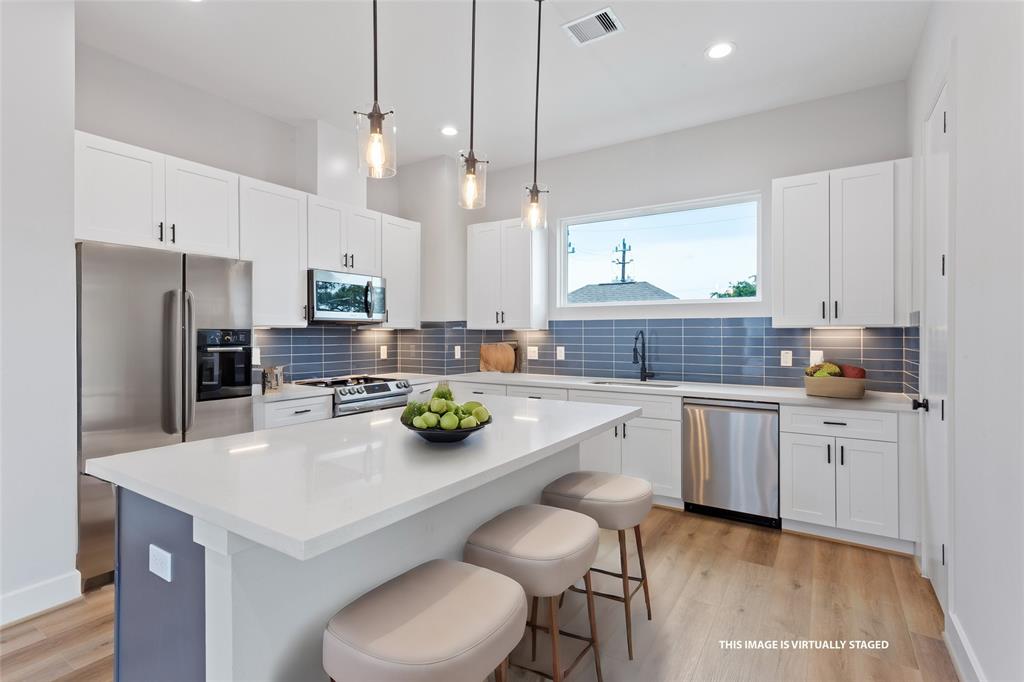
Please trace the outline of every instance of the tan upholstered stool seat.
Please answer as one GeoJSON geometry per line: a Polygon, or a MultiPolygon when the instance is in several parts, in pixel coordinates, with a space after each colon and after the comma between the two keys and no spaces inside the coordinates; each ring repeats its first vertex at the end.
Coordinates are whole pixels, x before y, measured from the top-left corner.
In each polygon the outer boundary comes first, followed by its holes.
{"type": "Polygon", "coordinates": [[[456,561],[434,560],[418,566],[367,593],[342,609],[330,620],[323,638],[323,667],[334,680],[410,680],[421,681],[482,680],[504,660],[523,635],[527,616],[527,604],[523,589],[514,580],[489,570],[456,561]]]}
{"type": "Polygon", "coordinates": [[[548,485],[543,491],[542,502],[547,505],[573,510],[593,518],[601,528],[613,530],[634,528],[645,518],[652,506],[652,489],[650,483],[643,479],[617,474],[593,471],[579,471],[567,474],[548,485]]]}
{"type": "Polygon", "coordinates": [[[489,568],[514,579],[532,596],[557,596],[586,573],[596,557],[599,539],[597,523],[590,517],[563,509],[534,504],[516,507],[506,511],[482,525],[470,536],[464,549],[464,561],[489,568]]]}

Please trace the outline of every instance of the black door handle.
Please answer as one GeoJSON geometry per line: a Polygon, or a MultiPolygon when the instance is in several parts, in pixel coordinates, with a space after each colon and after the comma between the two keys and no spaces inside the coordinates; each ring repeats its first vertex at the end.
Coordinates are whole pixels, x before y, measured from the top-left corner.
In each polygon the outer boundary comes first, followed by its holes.
{"type": "Polygon", "coordinates": [[[164,224],[162,220],[158,225],[159,229],[159,236],[158,238],[160,242],[164,241],[164,224]]]}
{"type": "Polygon", "coordinates": [[[845,465],[845,446],[840,446],[840,465],[845,465]]]}
{"type": "Polygon", "coordinates": [[[826,301],[822,300],[822,319],[826,319],[827,317],[827,311],[826,307],[827,307],[826,301]]]}
{"type": "Polygon", "coordinates": [[[617,424],[614,428],[614,437],[617,438],[618,438],[618,426],[617,424]]]}
{"type": "Polygon", "coordinates": [[[622,436],[624,440],[626,437],[626,425],[627,424],[623,423],[622,428],[622,436]]]}
{"type": "Polygon", "coordinates": [[[498,311],[495,311],[495,322],[496,324],[499,323],[499,315],[498,311]]]}
{"type": "Polygon", "coordinates": [[[505,315],[504,311],[501,311],[501,322],[504,323],[505,321],[505,315]]]}
{"type": "Polygon", "coordinates": [[[831,444],[827,444],[826,446],[827,450],[827,463],[831,464],[831,444]]]}
{"type": "Polygon", "coordinates": [[[176,241],[176,226],[173,222],[170,227],[171,233],[171,243],[175,243],[176,241]]]}
{"type": "Polygon", "coordinates": [[[839,315],[839,302],[835,300],[834,305],[834,319],[838,319],[839,315]]]}

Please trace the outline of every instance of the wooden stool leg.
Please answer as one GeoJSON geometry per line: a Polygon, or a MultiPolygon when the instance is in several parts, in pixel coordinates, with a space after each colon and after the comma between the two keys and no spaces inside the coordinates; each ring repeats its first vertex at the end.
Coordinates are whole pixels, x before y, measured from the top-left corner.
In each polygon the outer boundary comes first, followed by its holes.
{"type": "Polygon", "coordinates": [[[552,643],[552,678],[553,682],[562,682],[562,672],[559,654],[559,636],[558,613],[556,599],[554,596],[548,598],[549,610],[549,625],[552,643]]]}
{"type": "Polygon", "coordinates": [[[623,589],[623,599],[625,615],[628,656],[629,660],[633,660],[633,648],[631,614],[631,600],[629,580],[629,573],[625,530],[618,530],[618,538],[620,554],[620,560],[623,589]]]}
{"type": "Polygon", "coordinates": [[[591,641],[592,645],[596,671],[597,681],[603,682],[601,666],[600,655],[594,598],[590,571],[588,570],[584,577],[587,596],[587,602],[591,641]]]}
{"type": "Polygon", "coordinates": [[[539,597],[533,596],[531,603],[531,615],[530,619],[531,631],[531,660],[536,662],[537,629],[536,627],[538,612],[538,607],[539,597]]]}
{"type": "Polygon", "coordinates": [[[509,662],[507,656],[494,671],[495,682],[508,682],[508,672],[509,662]]]}
{"type": "Polygon", "coordinates": [[[649,586],[645,563],[643,547],[640,527],[639,523],[634,529],[635,538],[638,554],[640,567],[641,577],[645,600],[648,620],[652,620],[652,613],[649,586]]]}

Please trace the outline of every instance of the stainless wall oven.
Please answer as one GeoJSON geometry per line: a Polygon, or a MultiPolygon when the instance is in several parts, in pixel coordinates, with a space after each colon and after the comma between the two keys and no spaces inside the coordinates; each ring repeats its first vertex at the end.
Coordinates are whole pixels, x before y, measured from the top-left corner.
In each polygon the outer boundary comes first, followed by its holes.
{"type": "Polygon", "coordinates": [[[383,322],[385,317],[386,304],[385,280],[380,277],[324,270],[310,269],[308,273],[308,296],[307,317],[310,322],[333,323],[354,323],[383,322]]]}

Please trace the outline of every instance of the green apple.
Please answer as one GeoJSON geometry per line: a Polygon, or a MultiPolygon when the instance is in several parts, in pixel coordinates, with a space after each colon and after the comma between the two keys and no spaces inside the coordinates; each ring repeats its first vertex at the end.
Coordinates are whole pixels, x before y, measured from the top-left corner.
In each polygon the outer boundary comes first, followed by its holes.
{"type": "Polygon", "coordinates": [[[453,430],[459,427],[459,419],[453,412],[449,412],[440,417],[440,427],[445,430],[453,430]]]}
{"type": "Polygon", "coordinates": [[[443,414],[449,411],[447,401],[443,399],[439,398],[433,398],[430,402],[430,411],[437,414],[443,414]]]}
{"type": "Polygon", "coordinates": [[[421,416],[427,428],[434,428],[438,426],[440,419],[439,415],[432,412],[427,412],[421,416]]]}
{"type": "Polygon", "coordinates": [[[476,418],[472,416],[467,416],[460,421],[460,427],[464,429],[474,428],[478,426],[479,424],[476,418]]]}
{"type": "Polygon", "coordinates": [[[481,405],[472,411],[472,416],[476,419],[478,423],[482,424],[487,422],[490,418],[490,414],[486,407],[481,405]]]}
{"type": "Polygon", "coordinates": [[[424,429],[428,428],[425,420],[423,416],[418,416],[412,419],[412,425],[418,429],[424,429]]]}
{"type": "Polygon", "coordinates": [[[471,414],[477,407],[482,407],[482,403],[475,401],[469,401],[464,403],[462,407],[467,414],[471,414]]]}

